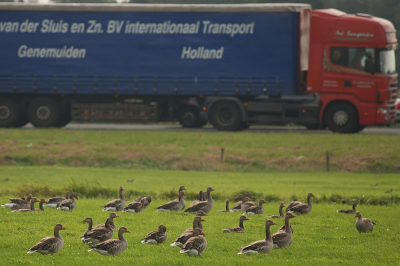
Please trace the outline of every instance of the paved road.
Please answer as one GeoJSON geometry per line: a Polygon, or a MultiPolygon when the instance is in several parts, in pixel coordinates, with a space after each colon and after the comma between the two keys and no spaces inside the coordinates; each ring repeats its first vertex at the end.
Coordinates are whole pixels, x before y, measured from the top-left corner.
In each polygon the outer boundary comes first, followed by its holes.
{"type": "MultiPolygon", "coordinates": [[[[137,131],[142,130],[148,130],[153,131],[157,130],[162,131],[177,131],[214,132],[216,131],[213,127],[208,125],[200,129],[189,129],[183,128],[177,124],[152,124],[148,125],[142,124],[95,124],[89,123],[80,124],[76,123],[72,123],[63,128],[68,129],[96,130],[133,130],[137,131]]],[[[245,131],[258,132],[292,132],[307,133],[309,132],[325,134],[332,133],[328,130],[308,130],[301,126],[252,126],[245,131]]],[[[400,128],[390,127],[368,127],[362,131],[361,134],[389,134],[400,135],[400,128]]],[[[29,124],[23,128],[33,128],[31,124],[29,124]]]]}

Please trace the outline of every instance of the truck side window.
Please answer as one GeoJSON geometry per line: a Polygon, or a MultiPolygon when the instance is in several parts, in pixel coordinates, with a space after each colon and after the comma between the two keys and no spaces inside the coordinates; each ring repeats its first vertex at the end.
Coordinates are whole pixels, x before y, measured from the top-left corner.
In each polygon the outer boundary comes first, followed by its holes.
{"type": "Polygon", "coordinates": [[[348,59],[347,48],[345,47],[332,47],[330,51],[330,58],[331,62],[337,65],[344,66],[348,66],[348,59]]]}

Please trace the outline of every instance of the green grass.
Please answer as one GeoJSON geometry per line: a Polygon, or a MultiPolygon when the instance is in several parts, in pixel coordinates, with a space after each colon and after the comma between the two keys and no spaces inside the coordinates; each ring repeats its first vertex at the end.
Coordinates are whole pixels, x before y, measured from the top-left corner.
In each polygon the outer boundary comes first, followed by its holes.
{"type": "Polygon", "coordinates": [[[330,172],[351,172],[398,173],[400,168],[398,157],[400,153],[400,145],[395,145],[400,141],[400,137],[396,135],[372,134],[339,134],[329,133],[321,134],[313,133],[301,134],[290,132],[267,133],[263,132],[189,132],[167,131],[110,131],[88,130],[40,129],[0,129],[0,165],[22,166],[43,165],[68,166],[82,166],[133,169],[154,169],[231,172],[272,172],[276,171],[295,172],[323,171],[327,169],[325,152],[329,152],[330,160],[330,172]],[[221,163],[221,151],[224,147],[224,157],[221,163]]]}
{"type": "MultiPolygon", "coordinates": [[[[5,204],[8,196],[20,196],[15,194],[27,182],[47,184],[50,188],[62,191],[74,180],[78,189],[82,186],[100,186],[114,191],[115,196],[89,198],[81,197],[74,212],[62,212],[46,208],[46,212],[24,213],[12,213],[7,209],[0,209],[1,228],[0,233],[0,249],[2,253],[2,264],[7,265],[105,265],[109,264],[160,265],[269,265],[275,264],[296,265],[396,265],[398,261],[398,243],[400,232],[398,224],[400,217],[399,206],[393,201],[384,206],[372,205],[369,198],[398,197],[398,177],[393,174],[303,173],[233,173],[166,171],[140,171],[121,169],[113,169],[46,167],[1,167],[0,172],[2,177],[7,177],[11,180],[2,184],[0,201],[5,204]],[[88,226],[79,221],[89,216],[93,218],[95,224],[103,223],[109,214],[101,211],[101,206],[116,196],[119,185],[124,185],[132,200],[136,192],[157,196],[146,211],[138,214],[120,213],[121,217],[114,220],[117,226],[126,226],[133,233],[125,235],[129,243],[125,252],[115,257],[107,257],[91,252],[87,252],[88,248],[78,239],[88,226]],[[191,227],[193,216],[181,213],[158,213],[154,208],[167,200],[166,195],[171,191],[177,190],[180,185],[185,185],[190,195],[196,195],[198,190],[210,186],[216,188],[213,194],[216,199],[213,211],[205,218],[204,229],[207,235],[208,247],[201,257],[192,258],[180,253],[178,248],[168,246],[184,229],[191,227]],[[303,201],[308,192],[312,192],[318,197],[314,200],[313,211],[309,214],[291,219],[295,232],[292,246],[282,250],[274,250],[268,255],[240,256],[236,255],[240,247],[264,237],[265,216],[277,212],[280,200],[288,200],[294,195],[303,201]],[[276,199],[264,204],[265,215],[253,216],[245,222],[246,234],[223,234],[221,229],[237,225],[241,213],[218,213],[217,210],[224,209],[224,199],[247,188],[255,193],[255,200],[267,195],[275,195],[276,199]],[[349,208],[350,204],[342,205],[329,200],[330,195],[342,195],[337,199],[356,197],[363,200],[357,209],[364,215],[377,223],[373,233],[360,235],[355,228],[353,215],[337,214],[336,209],[349,208]],[[27,250],[43,237],[51,235],[55,223],[61,223],[69,229],[61,232],[65,242],[63,249],[53,256],[43,256],[39,254],[26,254],[27,250]],[[140,245],[140,240],[150,231],[155,230],[160,223],[167,227],[168,240],[163,245],[140,245]],[[390,188],[394,189],[391,196],[383,192],[390,188]],[[130,178],[134,178],[134,183],[126,181],[130,178]],[[379,183],[377,187],[370,185],[379,183]]],[[[284,223],[278,219],[278,226],[271,227],[273,232],[284,223]]]]}

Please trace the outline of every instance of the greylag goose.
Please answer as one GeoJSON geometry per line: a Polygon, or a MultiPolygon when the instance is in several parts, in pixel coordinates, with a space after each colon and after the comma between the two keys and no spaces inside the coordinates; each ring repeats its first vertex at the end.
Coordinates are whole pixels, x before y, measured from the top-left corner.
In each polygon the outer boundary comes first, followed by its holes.
{"type": "Polygon", "coordinates": [[[29,209],[30,207],[30,202],[32,198],[32,194],[30,194],[26,197],[28,198],[10,198],[8,199],[12,202],[1,205],[1,207],[5,208],[9,208],[14,210],[21,209],[29,209]]]}
{"type": "Polygon", "coordinates": [[[123,212],[137,213],[143,210],[144,208],[144,204],[140,201],[131,201],[127,206],[123,208],[123,212]]]}
{"type": "Polygon", "coordinates": [[[239,225],[238,227],[234,227],[228,228],[223,229],[223,232],[226,233],[232,232],[239,233],[244,233],[245,231],[243,223],[245,220],[249,220],[250,219],[245,216],[245,215],[241,215],[243,216],[240,216],[239,221],[239,225]]]}
{"type": "Polygon", "coordinates": [[[105,227],[94,228],[93,229],[82,236],[81,239],[83,243],[88,244],[94,245],[98,243],[103,242],[112,238],[113,232],[112,227],[111,229],[110,224],[112,219],[108,218],[105,224],[105,227]]]}
{"type": "Polygon", "coordinates": [[[292,232],[291,226],[289,222],[289,219],[296,217],[294,214],[290,213],[286,213],[285,218],[285,231],[279,230],[274,234],[272,234],[273,246],[273,248],[283,248],[289,246],[292,242],[292,236],[293,230],[292,232]]]}
{"type": "Polygon", "coordinates": [[[84,239],[88,233],[92,230],[93,226],[93,221],[91,217],[88,217],[83,220],[81,221],[84,222],[88,223],[88,227],[81,237],[81,239],[84,239]]]}
{"type": "Polygon", "coordinates": [[[197,228],[193,230],[193,236],[188,239],[180,251],[180,253],[185,253],[190,256],[200,256],[202,252],[206,249],[207,245],[207,242],[203,235],[206,235],[201,229],[197,228]]]}
{"type": "Polygon", "coordinates": [[[147,197],[143,197],[136,199],[139,201],[143,204],[143,206],[141,210],[139,211],[142,211],[146,209],[148,207],[152,200],[151,196],[145,196],[147,197]]]}
{"type": "Polygon", "coordinates": [[[34,205],[37,201],[38,202],[40,201],[38,200],[34,197],[30,200],[30,208],[22,209],[16,209],[14,210],[13,208],[12,212],[28,212],[35,211],[35,209],[34,205]]]}
{"type": "Polygon", "coordinates": [[[145,238],[142,239],[141,243],[144,244],[150,243],[155,244],[159,244],[165,242],[166,238],[167,240],[166,227],[163,225],[159,225],[158,228],[158,230],[148,233],[145,238]]]}
{"type": "Polygon", "coordinates": [[[276,223],[275,222],[271,220],[267,220],[265,225],[265,229],[266,235],[265,239],[256,241],[249,244],[243,247],[241,247],[241,251],[237,254],[245,254],[250,253],[248,254],[261,253],[269,253],[273,248],[273,244],[272,237],[270,231],[270,226],[272,225],[276,225],[276,223]]]}
{"type": "Polygon", "coordinates": [[[95,251],[103,255],[111,255],[113,256],[118,255],[124,251],[127,247],[127,241],[122,234],[126,233],[130,233],[130,231],[125,227],[120,227],[118,231],[118,239],[110,239],[92,246],[90,250],[87,251],[91,252],[89,251],[95,251]]]}
{"type": "Polygon", "coordinates": [[[211,195],[211,191],[214,191],[215,189],[211,187],[208,187],[207,190],[207,201],[201,201],[185,210],[184,212],[195,213],[200,210],[202,210],[206,213],[208,214],[212,209],[213,207],[213,200],[211,195]]]}
{"type": "Polygon", "coordinates": [[[374,228],[374,225],[376,225],[376,223],[367,218],[362,218],[362,216],[360,212],[358,210],[355,214],[354,218],[358,218],[355,224],[356,228],[359,233],[363,233],[372,232],[374,228]]]}
{"type": "Polygon", "coordinates": [[[257,206],[250,206],[245,212],[245,214],[263,214],[264,212],[263,203],[265,203],[267,202],[263,199],[259,201],[259,205],[257,206]]]}
{"type": "Polygon", "coordinates": [[[178,199],[173,200],[161,205],[156,208],[158,212],[159,211],[180,211],[184,209],[186,204],[185,200],[184,199],[184,194],[183,190],[186,190],[185,186],[181,186],[179,189],[178,194],[178,199]]]}
{"type": "Polygon", "coordinates": [[[103,211],[118,211],[122,210],[125,206],[126,199],[124,195],[123,194],[124,187],[122,185],[119,189],[119,194],[120,198],[109,201],[106,205],[103,206],[103,211]]]}
{"type": "Polygon", "coordinates": [[[337,210],[338,213],[343,213],[347,214],[352,213],[356,213],[356,209],[357,205],[355,202],[352,206],[352,209],[349,209],[337,210]]]}
{"type": "Polygon", "coordinates": [[[240,194],[235,197],[235,199],[238,199],[239,201],[238,200],[232,208],[231,211],[239,211],[243,210],[241,209],[242,199],[243,201],[244,197],[247,197],[251,195],[252,195],[252,193],[248,191],[246,191],[242,194],[240,194]]]}
{"type": "Polygon", "coordinates": [[[311,197],[315,197],[316,196],[312,193],[309,193],[307,197],[307,204],[303,203],[299,202],[301,203],[292,204],[292,203],[286,208],[286,212],[293,212],[297,214],[307,214],[311,212],[312,208],[311,197]],[[290,206],[291,204],[293,205],[291,206],[290,206]]]}
{"type": "Polygon", "coordinates": [[[252,200],[248,197],[244,197],[241,204],[241,208],[243,211],[247,211],[248,208],[252,206],[257,206],[257,204],[255,202],[251,201],[252,200]]]}
{"type": "Polygon", "coordinates": [[[54,228],[54,237],[47,237],[42,239],[32,247],[29,249],[27,253],[30,254],[36,252],[40,253],[44,255],[48,254],[52,254],[52,255],[57,252],[63,247],[64,241],[59,232],[61,230],[65,230],[66,228],[60,224],[56,224],[54,228]]]}
{"type": "MultiPolygon", "coordinates": [[[[120,216],[113,212],[111,213],[110,213],[108,218],[106,219],[110,218],[110,220],[109,224],[110,228],[114,231],[117,231],[117,228],[113,220],[115,218],[121,217],[120,216]]],[[[99,224],[93,227],[94,229],[99,228],[105,228],[105,223],[103,224],[99,224]]],[[[106,221],[107,223],[107,220],[106,221]]]]}
{"type": "Polygon", "coordinates": [[[60,202],[57,208],[58,210],[71,211],[75,208],[76,204],[75,200],[73,199],[77,199],[78,201],[78,194],[76,192],[72,192],[74,193],[71,193],[70,197],[71,198],[63,200],[61,203],[60,202]]]}
{"type": "Polygon", "coordinates": [[[287,206],[284,204],[286,203],[281,202],[279,206],[279,214],[276,214],[265,217],[268,218],[284,218],[285,216],[283,212],[283,207],[287,206]]]}
{"type": "Polygon", "coordinates": [[[54,208],[54,209],[58,207],[58,206],[63,200],[68,199],[69,199],[69,191],[67,191],[65,197],[57,196],[59,197],[53,197],[49,198],[46,205],[44,206],[49,207],[54,208]]]}
{"type": "Polygon", "coordinates": [[[39,208],[35,210],[38,211],[44,211],[44,203],[48,203],[47,202],[46,200],[42,198],[41,200],[40,198],[39,204],[39,208]]]}
{"type": "Polygon", "coordinates": [[[231,210],[229,208],[229,202],[230,202],[228,198],[225,203],[225,210],[218,210],[218,212],[231,212],[231,210]]]}
{"type": "Polygon", "coordinates": [[[186,229],[170,246],[177,246],[182,247],[186,242],[189,238],[193,236],[193,233],[194,229],[198,228],[201,230],[203,230],[202,221],[207,221],[200,216],[196,216],[193,221],[193,227],[191,228],[186,229]]]}

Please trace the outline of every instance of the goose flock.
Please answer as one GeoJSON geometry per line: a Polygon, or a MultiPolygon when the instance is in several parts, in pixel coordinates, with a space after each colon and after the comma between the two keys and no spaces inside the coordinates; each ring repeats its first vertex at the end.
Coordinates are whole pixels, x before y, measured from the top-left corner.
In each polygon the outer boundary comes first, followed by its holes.
{"type": "MultiPolygon", "coordinates": [[[[113,256],[121,254],[129,245],[123,234],[131,232],[124,226],[117,229],[113,219],[121,217],[114,212],[120,211],[137,213],[145,210],[151,202],[151,196],[139,197],[126,205],[126,199],[123,193],[125,187],[121,186],[119,190],[119,198],[110,201],[102,206],[104,211],[111,211],[104,224],[93,225],[92,217],[87,217],[81,221],[88,224],[88,228],[82,233],[81,242],[89,247],[89,252],[94,251],[100,254],[113,256]],[[118,239],[112,239],[114,230],[118,232],[118,239]]],[[[203,217],[208,215],[213,210],[213,199],[211,193],[215,189],[209,186],[206,191],[200,191],[198,200],[193,201],[187,209],[184,197],[185,186],[181,186],[178,191],[177,198],[155,208],[158,211],[194,213],[193,225],[182,232],[170,245],[179,247],[181,253],[191,256],[199,256],[208,248],[202,223],[206,221],[203,217]]],[[[292,243],[294,230],[290,223],[290,219],[303,215],[309,214],[312,210],[311,198],[316,196],[312,193],[308,193],[307,202],[291,201],[287,207],[283,201],[279,205],[278,214],[266,216],[265,229],[265,238],[250,243],[240,248],[239,254],[269,253],[274,249],[289,247],[292,243]],[[275,232],[271,234],[271,227],[278,224],[270,219],[284,219],[284,225],[275,232]],[[282,210],[286,207],[285,214],[282,210]]],[[[77,193],[67,191],[65,197],[54,197],[47,200],[43,199],[39,200],[30,194],[25,198],[10,198],[10,202],[0,206],[9,208],[14,212],[27,212],[44,211],[44,206],[64,211],[73,211],[76,205],[75,199],[79,199],[77,193]],[[38,209],[34,208],[37,201],[40,205],[38,209]]],[[[245,233],[244,221],[251,220],[245,215],[260,215],[264,213],[263,204],[267,202],[262,198],[257,204],[251,200],[251,192],[247,191],[234,198],[239,200],[233,207],[229,209],[229,199],[226,200],[226,208],[217,212],[244,212],[239,218],[239,225],[222,229],[222,233],[245,233]]],[[[65,243],[59,231],[68,229],[59,223],[54,226],[54,236],[43,238],[28,250],[28,253],[53,254],[61,250],[65,243]]],[[[357,204],[353,204],[353,209],[340,210],[336,212],[346,214],[350,213],[354,214],[356,230],[360,233],[372,232],[375,224],[369,218],[363,218],[360,212],[356,210],[357,204]]],[[[141,244],[161,244],[167,241],[167,226],[160,224],[156,230],[150,232],[141,240],[141,244]]]]}

